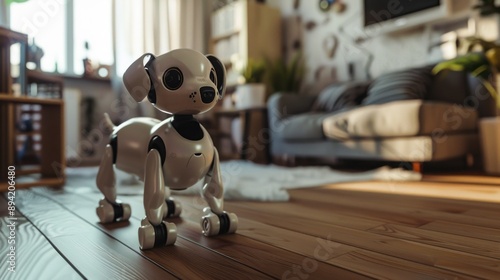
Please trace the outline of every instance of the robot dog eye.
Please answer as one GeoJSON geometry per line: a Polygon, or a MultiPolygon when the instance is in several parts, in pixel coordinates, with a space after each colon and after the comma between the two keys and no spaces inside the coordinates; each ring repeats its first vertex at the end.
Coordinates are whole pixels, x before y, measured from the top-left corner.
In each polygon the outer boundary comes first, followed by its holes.
{"type": "Polygon", "coordinates": [[[217,77],[215,71],[216,70],[212,68],[210,74],[210,79],[216,86],[217,84],[217,77]]]}
{"type": "Polygon", "coordinates": [[[173,67],[166,70],[163,76],[163,82],[167,89],[172,90],[176,90],[180,88],[183,82],[183,75],[180,69],[176,67],[173,67]]]}

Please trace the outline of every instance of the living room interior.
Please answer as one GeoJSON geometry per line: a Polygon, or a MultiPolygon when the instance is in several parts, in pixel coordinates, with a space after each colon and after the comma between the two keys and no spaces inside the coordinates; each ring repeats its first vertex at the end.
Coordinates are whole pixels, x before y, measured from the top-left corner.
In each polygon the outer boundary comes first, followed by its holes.
{"type": "MultiPolygon", "coordinates": [[[[69,0],[0,0],[0,167],[0,239],[3,247],[0,279],[162,279],[278,279],[495,279],[500,273],[500,148],[500,96],[500,1],[478,0],[391,0],[381,1],[359,0],[167,0],[163,1],[69,0]],[[153,228],[154,248],[144,248],[141,232],[150,216],[146,178],[120,165],[115,152],[109,179],[116,188],[116,203],[99,187],[106,160],[120,124],[146,117],[166,121],[172,116],[148,97],[139,103],[127,83],[129,67],[137,61],[146,73],[169,52],[185,48],[216,57],[225,67],[224,79],[211,79],[221,97],[211,110],[194,115],[218,152],[207,176],[219,177],[225,191],[220,197],[229,220],[216,220],[217,228],[229,223],[229,234],[206,236],[205,211],[212,206],[204,190],[207,184],[200,176],[188,190],[165,189],[165,229],[153,228]],[[103,199],[112,204],[111,223],[101,219],[103,199]],[[175,232],[174,244],[157,238],[161,231],[175,232]]],[[[162,160],[173,161],[182,152],[168,149],[162,160]]],[[[145,87],[157,87],[150,75],[145,87]]],[[[144,152],[157,149],[145,142],[144,152]]]]}

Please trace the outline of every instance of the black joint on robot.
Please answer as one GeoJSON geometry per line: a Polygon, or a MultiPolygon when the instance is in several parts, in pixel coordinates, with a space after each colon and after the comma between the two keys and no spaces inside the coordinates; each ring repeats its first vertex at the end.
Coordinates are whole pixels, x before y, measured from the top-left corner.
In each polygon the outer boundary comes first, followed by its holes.
{"type": "Polygon", "coordinates": [[[224,213],[220,215],[218,215],[220,223],[219,234],[219,235],[224,234],[228,232],[230,227],[230,220],[228,215],[226,214],[228,213],[224,213]]]}
{"type": "Polygon", "coordinates": [[[159,225],[153,226],[154,231],[155,235],[155,240],[154,247],[161,247],[165,246],[167,239],[167,231],[166,226],[163,222],[159,225]]]}
{"type": "Polygon", "coordinates": [[[112,149],[113,157],[113,164],[115,164],[117,159],[117,148],[118,150],[117,136],[118,135],[114,134],[112,135],[111,136],[110,143],[109,143],[112,149]]]}
{"type": "Polygon", "coordinates": [[[157,135],[155,135],[150,141],[148,147],[148,152],[154,149],[158,151],[160,155],[162,166],[165,162],[166,158],[166,148],[164,143],[162,139],[157,135]]]}
{"type": "Polygon", "coordinates": [[[174,201],[170,200],[171,199],[166,199],[167,209],[167,217],[170,217],[174,215],[175,213],[176,208],[175,205],[174,201]]]}
{"type": "Polygon", "coordinates": [[[153,104],[156,104],[156,93],[152,77],[153,76],[151,72],[150,74],[150,68],[155,58],[156,57],[152,56],[151,57],[147,63],[146,64],[144,69],[148,75],[150,82],[150,87],[147,98],[148,98],[148,101],[153,104]]]}
{"type": "Polygon", "coordinates": [[[174,115],[173,118],[172,125],[177,132],[184,138],[189,140],[196,141],[200,140],[204,137],[204,133],[198,121],[191,115],[182,115],[174,115]]]}
{"type": "Polygon", "coordinates": [[[123,218],[123,204],[111,203],[112,206],[114,211],[114,217],[113,219],[115,222],[122,218],[123,218]]]}

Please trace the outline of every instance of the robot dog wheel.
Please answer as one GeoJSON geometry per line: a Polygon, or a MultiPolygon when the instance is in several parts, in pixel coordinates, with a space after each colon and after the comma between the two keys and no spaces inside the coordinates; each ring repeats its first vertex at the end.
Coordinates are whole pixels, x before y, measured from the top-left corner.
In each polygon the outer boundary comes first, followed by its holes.
{"type": "Polygon", "coordinates": [[[208,236],[212,236],[217,235],[234,233],[236,231],[238,224],[238,219],[236,215],[237,214],[224,212],[223,214],[218,215],[211,212],[210,208],[206,207],[203,211],[205,215],[202,217],[201,221],[202,231],[203,235],[208,236]]]}
{"type": "Polygon", "coordinates": [[[167,212],[165,218],[175,217],[179,217],[182,211],[182,207],[180,203],[177,201],[171,198],[169,198],[165,200],[167,208],[167,212]]]}
{"type": "Polygon", "coordinates": [[[105,199],[101,199],[99,202],[99,206],[96,209],[97,216],[98,216],[101,223],[108,223],[122,221],[126,221],[130,218],[131,214],[131,208],[129,204],[116,202],[115,203],[111,203],[105,199]]]}
{"type": "Polygon", "coordinates": [[[175,243],[177,236],[177,228],[175,224],[164,221],[158,225],[152,225],[146,218],[141,221],[142,226],[138,229],[139,235],[139,239],[140,249],[143,250],[171,245],[175,243]]]}

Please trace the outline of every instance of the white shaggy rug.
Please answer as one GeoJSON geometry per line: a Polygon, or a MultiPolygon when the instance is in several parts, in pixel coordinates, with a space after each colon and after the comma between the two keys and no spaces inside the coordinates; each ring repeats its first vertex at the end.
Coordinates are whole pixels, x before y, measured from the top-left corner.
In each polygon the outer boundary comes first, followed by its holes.
{"type": "MultiPolygon", "coordinates": [[[[235,160],[220,163],[224,186],[224,197],[228,200],[284,201],[290,200],[287,189],[303,188],[345,182],[370,181],[421,181],[421,174],[399,168],[383,167],[364,172],[347,172],[335,171],[328,167],[284,167],[273,165],[261,165],[246,161],[235,160]]],[[[97,172],[97,167],[91,168],[67,168],[67,185],[72,186],[95,184],[95,176],[97,172]]],[[[116,171],[117,193],[121,195],[129,195],[142,194],[143,188],[142,183],[124,172],[116,171]]],[[[187,190],[174,192],[174,194],[199,194],[202,186],[202,180],[187,190]]]]}

